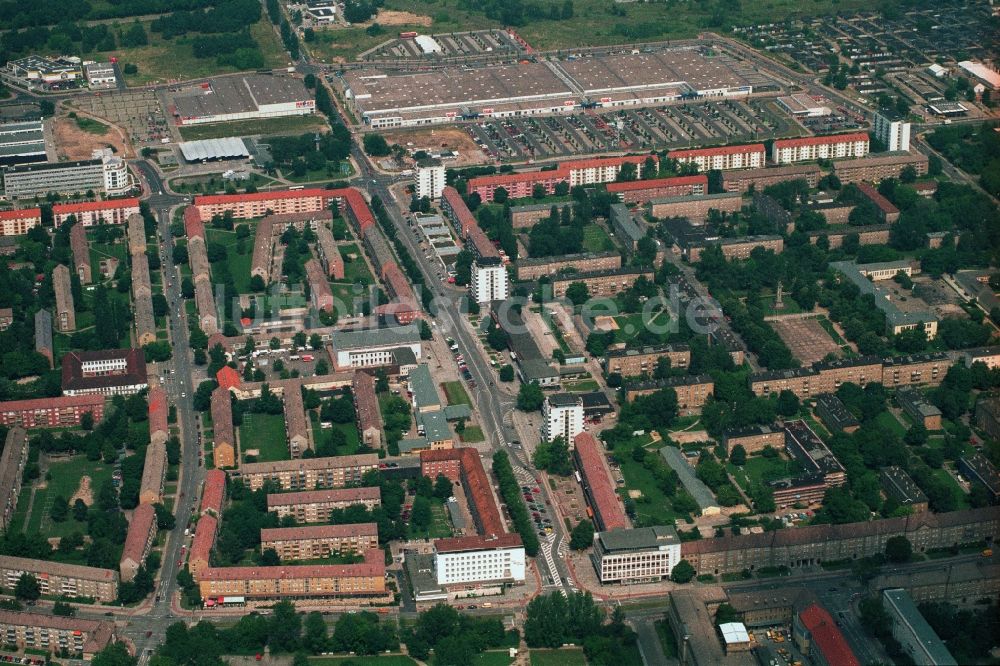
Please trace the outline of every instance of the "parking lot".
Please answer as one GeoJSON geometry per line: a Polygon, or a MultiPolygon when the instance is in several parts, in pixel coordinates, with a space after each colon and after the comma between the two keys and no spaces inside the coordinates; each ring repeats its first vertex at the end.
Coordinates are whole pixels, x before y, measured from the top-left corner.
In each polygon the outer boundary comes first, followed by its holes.
{"type": "Polygon", "coordinates": [[[127,91],[123,92],[104,92],[73,99],[73,106],[96,116],[124,129],[128,134],[131,141],[136,144],[146,144],[157,143],[163,138],[170,136],[164,112],[155,93],[151,91],[127,91]]]}
{"type": "Polygon", "coordinates": [[[480,147],[487,158],[500,161],[520,161],[563,158],[581,154],[626,150],[637,151],[762,140],[801,131],[788,116],[767,99],[756,98],[748,100],[722,100],[695,102],[666,106],[537,118],[522,118],[486,121],[465,126],[471,137],[480,147]]]}

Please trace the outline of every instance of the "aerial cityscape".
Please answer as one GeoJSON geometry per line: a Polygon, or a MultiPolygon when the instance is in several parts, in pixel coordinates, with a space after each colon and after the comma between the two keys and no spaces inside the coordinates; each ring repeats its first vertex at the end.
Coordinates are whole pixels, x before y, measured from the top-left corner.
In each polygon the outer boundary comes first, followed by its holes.
{"type": "Polygon", "coordinates": [[[1000,664],[1000,296],[1000,11],[992,1],[508,0],[0,0],[0,636],[0,661],[28,666],[830,666],[1000,664]]]}

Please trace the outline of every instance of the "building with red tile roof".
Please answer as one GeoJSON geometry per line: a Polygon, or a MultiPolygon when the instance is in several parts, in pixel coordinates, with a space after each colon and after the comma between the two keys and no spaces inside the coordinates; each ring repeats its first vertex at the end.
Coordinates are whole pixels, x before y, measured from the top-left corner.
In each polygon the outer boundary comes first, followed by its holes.
{"type": "Polygon", "coordinates": [[[383,596],[386,592],[384,554],[380,549],[366,551],[364,562],[359,564],[208,568],[202,571],[199,578],[200,595],[205,599],[220,596],[243,596],[253,600],[278,599],[290,596],[320,598],[330,597],[351,598],[383,596]]]}
{"type": "Polygon", "coordinates": [[[62,387],[64,395],[75,396],[89,394],[118,395],[131,395],[147,388],[147,370],[144,354],[141,349],[127,349],[88,351],[76,351],[65,354],[62,359],[62,387]]]}
{"type": "Polygon", "coordinates": [[[41,225],[41,212],[40,208],[29,208],[25,209],[6,210],[0,211],[0,236],[9,236],[24,235],[31,229],[41,225]]]}
{"type": "Polygon", "coordinates": [[[765,166],[766,152],[763,144],[757,144],[719,146],[715,147],[669,151],[667,157],[682,163],[695,163],[701,171],[760,168],[765,166]]]}
{"type": "Polygon", "coordinates": [[[313,307],[317,310],[321,310],[329,312],[333,310],[333,295],[326,274],[321,265],[316,259],[309,259],[304,265],[306,276],[310,289],[310,296],[313,307]]]}
{"type": "Polygon", "coordinates": [[[776,164],[787,164],[800,161],[812,161],[820,159],[834,159],[852,157],[863,157],[869,153],[869,136],[865,131],[845,134],[827,135],[775,140],[772,146],[772,161],[776,164]]]}
{"type": "Polygon", "coordinates": [[[235,466],[235,437],[232,414],[232,395],[228,389],[219,386],[212,392],[210,404],[213,426],[213,461],[216,467],[223,468],[235,466]]]}
{"type": "Polygon", "coordinates": [[[343,280],[345,276],[345,268],[344,261],[336,244],[331,230],[324,221],[320,220],[316,227],[317,245],[320,259],[329,276],[335,280],[343,280]]]}
{"type": "Polygon", "coordinates": [[[823,663],[833,666],[860,666],[860,663],[830,614],[820,605],[813,603],[798,614],[793,621],[793,636],[801,651],[813,657],[821,657],[823,663]]]}
{"type": "Polygon", "coordinates": [[[617,529],[626,529],[630,527],[630,523],[625,513],[623,505],[611,481],[610,472],[607,467],[602,445],[588,432],[583,432],[574,437],[574,456],[582,477],[584,490],[593,513],[596,527],[601,531],[609,531],[617,529]]]}
{"type": "Polygon", "coordinates": [[[492,487],[476,448],[465,447],[456,449],[425,450],[420,452],[421,473],[433,479],[440,473],[462,484],[468,500],[469,508],[480,534],[484,536],[497,536],[507,533],[492,491],[492,487]]]}
{"type": "Polygon", "coordinates": [[[272,493],[267,496],[267,511],[274,511],[280,519],[291,515],[300,523],[328,522],[331,510],[346,508],[353,505],[363,505],[367,510],[381,505],[381,495],[379,486],[363,486],[352,488],[339,488],[319,490],[311,490],[287,493],[272,493]]]}
{"type": "Polygon", "coordinates": [[[448,553],[473,551],[491,548],[509,548],[522,546],[522,541],[520,535],[513,533],[505,533],[490,537],[475,535],[438,539],[434,541],[435,551],[439,553],[448,553]]]}
{"type": "Polygon", "coordinates": [[[97,620],[74,617],[56,616],[47,614],[2,610],[0,614],[0,632],[4,635],[6,644],[16,649],[25,649],[40,650],[49,655],[56,645],[72,654],[80,654],[85,661],[91,661],[95,655],[117,639],[115,622],[108,620],[97,620]]]}
{"type": "Polygon", "coordinates": [[[167,461],[165,444],[160,441],[151,441],[146,448],[144,466],[140,485],[139,502],[145,504],[154,504],[162,501],[163,484],[167,467],[167,461]]]}
{"type": "Polygon", "coordinates": [[[91,413],[95,424],[102,420],[105,401],[105,397],[97,393],[77,396],[58,396],[49,398],[9,401],[0,403],[0,425],[9,426],[20,426],[26,428],[51,427],[62,427],[78,425],[83,414],[91,413]]]}
{"type": "Polygon", "coordinates": [[[206,472],[205,482],[204,480],[200,510],[201,513],[212,512],[217,516],[221,516],[226,486],[226,473],[219,469],[213,469],[206,472]]]}
{"type": "Polygon", "coordinates": [[[318,525],[260,529],[261,550],[274,549],[282,560],[313,560],[348,553],[362,554],[372,549],[378,549],[378,529],[376,523],[360,523],[356,524],[318,525]]]}
{"type": "Polygon", "coordinates": [[[469,229],[473,227],[478,227],[478,223],[459,193],[454,187],[447,186],[442,190],[441,203],[442,208],[454,224],[460,235],[464,237],[469,229]]]}
{"type": "Polygon", "coordinates": [[[706,194],[708,190],[707,175],[698,175],[607,183],[606,189],[607,193],[616,194],[621,201],[628,204],[644,203],[657,198],[706,194]]]}
{"type": "Polygon", "coordinates": [[[899,218],[901,211],[876,189],[868,183],[864,182],[856,182],[855,187],[876,206],[880,220],[884,223],[891,224],[896,222],[899,218]]]}
{"type": "Polygon", "coordinates": [[[492,202],[496,188],[502,187],[506,190],[510,199],[526,198],[532,196],[536,185],[541,185],[547,194],[553,194],[558,183],[566,182],[571,186],[614,182],[623,165],[630,163],[636,166],[637,176],[641,176],[642,170],[647,159],[658,162],[657,155],[595,158],[565,162],[558,165],[555,170],[544,170],[482,176],[473,178],[468,181],[468,193],[479,193],[482,202],[492,202]]]}
{"type": "Polygon", "coordinates": [[[78,223],[73,226],[70,231],[70,245],[73,257],[73,263],[76,273],[82,284],[89,284],[92,280],[92,272],[89,253],[89,247],[86,235],[86,230],[84,226],[78,223]]]}
{"type": "Polygon", "coordinates": [[[157,386],[150,389],[147,397],[148,401],[148,412],[150,433],[151,441],[156,441],[165,442],[168,438],[168,419],[169,407],[166,392],[157,386]]]}
{"type": "Polygon", "coordinates": [[[188,563],[188,568],[193,578],[197,581],[201,573],[210,566],[210,553],[213,547],[218,527],[218,519],[210,513],[205,513],[199,518],[191,546],[188,563]]]}
{"type": "Polygon", "coordinates": [[[374,449],[381,448],[384,444],[381,416],[380,409],[375,389],[375,378],[370,374],[358,370],[354,375],[352,381],[352,392],[357,418],[358,432],[363,444],[368,447],[374,449]]]}
{"type": "Polygon", "coordinates": [[[133,579],[144,562],[156,538],[156,518],[154,506],[147,504],[140,504],[134,510],[129,526],[119,566],[121,580],[127,582],[133,579]]]}
{"type": "Polygon", "coordinates": [[[204,241],[205,233],[204,226],[199,209],[195,206],[189,206],[184,210],[183,218],[185,229],[185,234],[189,241],[192,239],[198,238],[204,241]]]}
{"type": "Polygon", "coordinates": [[[241,377],[238,371],[230,366],[225,365],[216,372],[216,380],[220,387],[229,390],[234,388],[238,389],[241,384],[241,377]]]}
{"type": "Polygon", "coordinates": [[[140,215],[140,203],[138,198],[126,198],[101,201],[59,204],[53,205],[52,210],[54,222],[56,226],[63,224],[72,214],[80,224],[85,227],[97,225],[102,223],[116,225],[125,224],[130,215],[140,215]]]}

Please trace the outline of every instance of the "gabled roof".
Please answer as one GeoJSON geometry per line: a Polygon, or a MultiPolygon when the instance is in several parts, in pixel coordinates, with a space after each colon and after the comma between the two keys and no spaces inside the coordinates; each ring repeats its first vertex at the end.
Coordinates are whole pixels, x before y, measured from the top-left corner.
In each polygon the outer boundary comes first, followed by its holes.
{"type": "Polygon", "coordinates": [[[859,662],[829,613],[822,607],[814,603],[802,611],[799,615],[801,622],[809,631],[812,637],[812,643],[822,654],[827,664],[835,664],[839,666],[861,666],[859,662]]]}
{"type": "Polygon", "coordinates": [[[222,367],[216,374],[216,380],[221,388],[228,389],[239,388],[241,383],[241,377],[238,371],[228,365],[222,367]]]}

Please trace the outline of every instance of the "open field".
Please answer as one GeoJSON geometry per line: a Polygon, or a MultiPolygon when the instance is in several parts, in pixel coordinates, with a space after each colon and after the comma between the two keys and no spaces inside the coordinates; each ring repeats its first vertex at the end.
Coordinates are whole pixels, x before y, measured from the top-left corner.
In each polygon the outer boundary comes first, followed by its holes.
{"type": "Polygon", "coordinates": [[[402,655],[391,655],[363,656],[352,655],[340,657],[310,657],[309,661],[312,666],[342,666],[346,664],[351,664],[355,666],[414,666],[418,663],[408,656],[402,655]]]}
{"type": "Polygon", "coordinates": [[[106,135],[110,130],[108,125],[92,119],[84,117],[77,117],[75,120],[76,125],[82,130],[89,133],[99,135],[106,135]]]}
{"type": "Polygon", "coordinates": [[[257,449],[261,452],[256,459],[261,462],[284,460],[290,459],[283,415],[245,413],[239,429],[240,447],[245,456],[248,450],[257,449]]]}
{"type": "MultiPolygon", "coordinates": [[[[226,258],[212,264],[213,275],[223,264],[227,266],[233,280],[233,284],[239,294],[251,293],[249,285],[253,246],[253,227],[251,227],[251,236],[241,241],[236,236],[235,232],[211,228],[206,228],[206,240],[207,244],[219,243],[225,246],[227,254],[226,258]],[[241,254],[238,249],[244,250],[241,254]]],[[[217,275],[212,278],[218,280],[217,275]]]]}
{"type": "Polygon", "coordinates": [[[760,487],[771,481],[782,478],[796,476],[802,469],[801,464],[796,461],[786,459],[782,457],[768,458],[758,455],[748,456],[745,466],[744,464],[741,468],[730,463],[726,465],[728,470],[744,490],[749,493],[755,488],[760,487]]]}
{"type": "Polygon", "coordinates": [[[794,357],[806,366],[823,359],[829,354],[839,355],[841,350],[817,317],[807,319],[788,319],[769,322],[771,326],[778,334],[788,347],[794,357]]]}
{"type": "Polygon", "coordinates": [[[354,284],[359,284],[370,285],[374,283],[374,278],[364,258],[364,254],[356,244],[340,245],[338,249],[344,261],[344,268],[345,276],[344,281],[354,284]]]}
{"type": "Polygon", "coordinates": [[[41,482],[45,487],[36,489],[34,502],[30,516],[26,516],[27,532],[41,534],[47,537],[60,537],[75,532],[86,532],[86,524],[75,522],[71,513],[67,520],[59,523],[53,521],[49,515],[54,499],[61,496],[67,500],[71,507],[77,496],[89,504],[100,485],[111,478],[112,468],[102,461],[89,461],[83,456],[77,456],[70,459],[52,463],[48,470],[53,479],[41,482]],[[83,484],[89,491],[76,495],[83,484]]]}
{"type": "MultiPolygon", "coordinates": [[[[642,494],[636,500],[636,525],[670,525],[680,516],[673,510],[671,501],[660,489],[652,473],[632,457],[633,449],[644,446],[649,441],[649,437],[638,437],[616,448],[615,460],[620,460],[621,474],[626,483],[618,489],[629,491],[638,491],[642,494]]],[[[652,449],[647,455],[660,456],[658,451],[652,449]]]]}
{"type": "Polygon", "coordinates": [[[460,435],[461,440],[466,443],[476,443],[485,441],[484,435],[480,426],[470,426],[465,427],[464,431],[460,435]]]}
{"type": "Polygon", "coordinates": [[[186,126],[179,127],[182,138],[187,141],[238,136],[242,137],[264,135],[301,134],[308,132],[326,132],[329,128],[325,119],[321,114],[313,114],[304,116],[291,116],[186,126]]]}
{"type": "Polygon", "coordinates": [[[90,159],[94,150],[112,146],[118,156],[134,157],[132,152],[117,130],[113,130],[110,126],[88,118],[70,118],[66,116],[58,116],[51,121],[51,127],[60,156],[70,160],[90,159]],[[104,128],[103,133],[95,130],[99,127],[104,128]],[[85,123],[86,127],[80,124],[85,123]]]}
{"type": "Polygon", "coordinates": [[[583,231],[584,235],[583,240],[583,244],[585,252],[600,252],[615,249],[615,244],[603,227],[595,223],[590,223],[584,227],[583,231]]]}
{"type": "Polygon", "coordinates": [[[464,387],[460,381],[451,381],[442,383],[442,388],[444,389],[447,399],[449,405],[455,405],[462,404],[471,405],[471,401],[464,387]]]}
{"type": "Polygon", "coordinates": [[[494,651],[487,651],[477,655],[476,659],[471,662],[474,666],[508,666],[514,661],[509,656],[507,651],[494,651]]]}
{"type": "Polygon", "coordinates": [[[408,523],[408,534],[411,539],[420,538],[448,538],[452,536],[453,532],[447,515],[447,511],[441,501],[435,499],[431,501],[432,521],[426,533],[419,530],[411,523],[413,522],[408,523]]]}
{"type": "Polygon", "coordinates": [[[556,649],[548,650],[536,649],[530,651],[530,662],[531,666],[586,666],[587,662],[582,649],[574,648],[567,648],[565,649],[556,649]]]}

